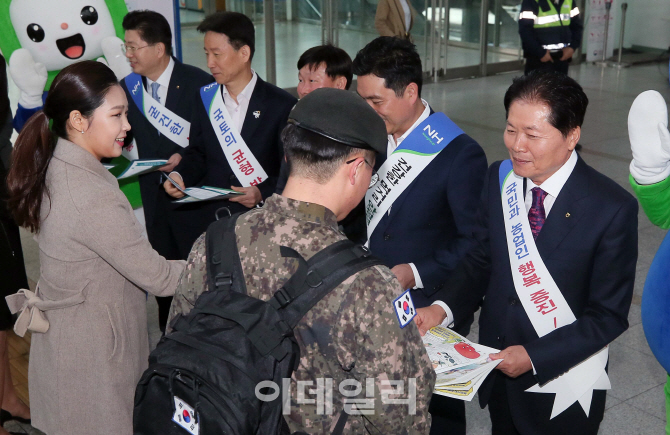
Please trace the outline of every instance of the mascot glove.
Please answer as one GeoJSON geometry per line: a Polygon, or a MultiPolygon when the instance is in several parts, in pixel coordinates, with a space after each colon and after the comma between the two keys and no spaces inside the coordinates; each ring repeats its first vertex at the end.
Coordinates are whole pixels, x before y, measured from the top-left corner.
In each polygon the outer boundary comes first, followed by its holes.
{"type": "Polygon", "coordinates": [[[9,65],[10,72],[12,79],[21,92],[20,93],[19,104],[24,108],[31,109],[43,106],[42,95],[47,81],[48,75],[45,65],[35,61],[29,51],[25,49],[17,49],[12,54],[10,58],[9,65]]]}
{"type": "Polygon", "coordinates": [[[119,81],[124,78],[132,72],[130,65],[126,57],[121,48],[123,41],[119,38],[115,36],[109,36],[102,40],[101,45],[104,56],[104,59],[99,57],[98,61],[104,63],[111,68],[119,81]]]}
{"type": "Polygon", "coordinates": [[[637,183],[645,185],[658,183],[670,176],[670,133],[668,129],[668,116],[667,107],[664,99],[658,92],[650,90],[642,93],[636,98],[631,107],[628,118],[628,127],[633,159],[630,165],[630,171],[637,183]]]}

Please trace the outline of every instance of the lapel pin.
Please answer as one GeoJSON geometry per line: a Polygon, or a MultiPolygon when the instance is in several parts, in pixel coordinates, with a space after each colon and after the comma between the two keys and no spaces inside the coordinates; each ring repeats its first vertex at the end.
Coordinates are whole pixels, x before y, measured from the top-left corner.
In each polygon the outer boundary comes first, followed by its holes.
{"type": "Polygon", "coordinates": [[[178,85],[175,87],[178,89],[181,87],[178,85]]]}
{"type": "Polygon", "coordinates": [[[570,212],[566,213],[565,217],[568,218],[570,217],[570,213],[568,213],[570,212]]]}
{"type": "Polygon", "coordinates": [[[256,119],[258,119],[260,116],[261,112],[259,111],[254,111],[253,114],[256,119]]]}

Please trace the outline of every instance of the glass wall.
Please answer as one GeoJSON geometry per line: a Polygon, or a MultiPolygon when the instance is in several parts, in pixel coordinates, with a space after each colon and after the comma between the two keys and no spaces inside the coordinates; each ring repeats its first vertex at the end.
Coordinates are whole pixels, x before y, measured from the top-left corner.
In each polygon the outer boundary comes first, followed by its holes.
{"type": "MultiPolygon", "coordinates": [[[[374,23],[378,0],[225,0],[179,0],[184,61],[207,70],[202,47],[203,36],[194,29],[205,15],[205,11],[214,11],[217,7],[243,13],[251,18],[256,28],[256,52],[252,65],[259,75],[266,80],[272,73],[274,63],[275,82],[279,87],[289,88],[297,86],[297,60],[306,49],[328,41],[346,50],[353,59],[359,50],[378,35],[374,23]],[[274,26],[268,26],[264,8],[273,4],[274,26]],[[265,37],[269,27],[273,31],[269,40],[265,37]],[[266,53],[266,42],[271,53],[266,53]]],[[[416,13],[411,33],[423,61],[426,75],[436,80],[484,75],[521,68],[521,53],[518,32],[518,18],[521,0],[409,0],[416,13]]]]}

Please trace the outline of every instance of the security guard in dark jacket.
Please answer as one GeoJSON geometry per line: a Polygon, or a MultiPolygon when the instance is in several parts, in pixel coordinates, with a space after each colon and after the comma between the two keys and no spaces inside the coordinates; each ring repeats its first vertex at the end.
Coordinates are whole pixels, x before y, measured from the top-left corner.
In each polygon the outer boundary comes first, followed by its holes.
{"type": "Polygon", "coordinates": [[[519,31],[526,60],[525,75],[536,69],[546,68],[567,74],[568,66],[574,52],[581,44],[583,29],[583,25],[578,7],[574,4],[576,0],[523,0],[519,21],[519,31]]]}

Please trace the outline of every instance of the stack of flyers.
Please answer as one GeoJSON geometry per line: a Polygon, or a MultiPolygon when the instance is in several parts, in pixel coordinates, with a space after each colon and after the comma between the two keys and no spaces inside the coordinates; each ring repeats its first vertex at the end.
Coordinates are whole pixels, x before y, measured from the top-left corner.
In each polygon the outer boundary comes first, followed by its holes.
{"type": "Polygon", "coordinates": [[[494,360],[455,369],[437,375],[434,393],[449,397],[470,401],[474,396],[485,379],[488,375],[502,360],[494,360]]]}
{"type": "Polygon", "coordinates": [[[165,178],[171,182],[178,190],[185,194],[184,198],[174,201],[174,203],[184,203],[204,201],[212,200],[225,199],[235,196],[244,195],[244,193],[235,191],[234,190],[209,186],[203,186],[199,188],[195,187],[186,188],[184,189],[168,175],[164,174],[165,178]]]}
{"type": "Polygon", "coordinates": [[[132,160],[126,168],[121,174],[117,176],[118,180],[155,171],[167,165],[168,161],[163,159],[138,159],[136,160],[132,160]]]}
{"type": "Polygon", "coordinates": [[[182,190],[182,192],[188,195],[181,199],[174,201],[176,203],[183,203],[203,201],[224,199],[245,194],[242,192],[238,192],[233,190],[209,186],[202,186],[201,188],[192,187],[182,190]]]}
{"type": "Polygon", "coordinates": [[[496,349],[491,348],[471,342],[464,337],[447,328],[440,326],[436,326],[427,332],[423,338],[423,342],[437,375],[434,393],[463,400],[470,401],[474,396],[486,377],[502,360],[491,361],[488,354],[500,352],[496,349]]]}

